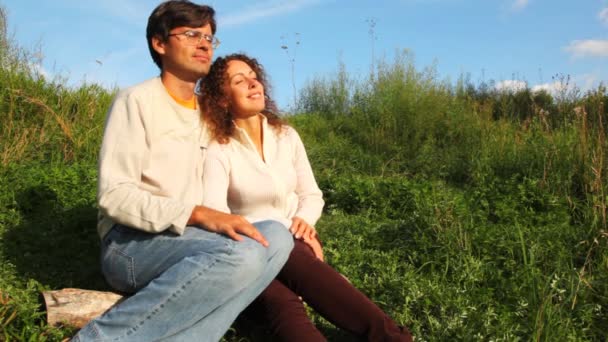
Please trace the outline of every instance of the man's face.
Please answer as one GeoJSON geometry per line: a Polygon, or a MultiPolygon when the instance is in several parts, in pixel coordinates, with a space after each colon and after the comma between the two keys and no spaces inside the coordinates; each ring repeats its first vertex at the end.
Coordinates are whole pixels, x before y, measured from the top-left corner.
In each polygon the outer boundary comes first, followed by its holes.
{"type": "Polygon", "coordinates": [[[153,47],[161,56],[163,68],[162,73],[170,73],[184,80],[195,81],[204,76],[208,73],[213,55],[213,45],[205,39],[201,39],[198,43],[192,43],[192,39],[183,34],[188,31],[196,31],[208,36],[212,36],[212,27],[208,24],[199,28],[187,27],[176,27],[170,31],[170,35],[165,42],[153,37],[153,47]]]}

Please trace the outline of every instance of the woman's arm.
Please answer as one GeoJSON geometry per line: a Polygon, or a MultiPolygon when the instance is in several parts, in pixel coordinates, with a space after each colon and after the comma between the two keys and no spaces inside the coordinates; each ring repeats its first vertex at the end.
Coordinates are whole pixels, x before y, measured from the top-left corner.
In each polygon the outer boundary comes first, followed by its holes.
{"type": "Polygon", "coordinates": [[[298,197],[298,207],[293,217],[298,217],[306,221],[309,225],[314,226],[321,215],[324,204],[322,193],[317,184],[303,143],[296,131],[291,128],[290,134],[294,147],[294,166],[296,173],[297,182],[295,191],[298,197]]]}
{"type": "Polygon", "coordinates": [[[322,248],[317,236],[316,230],[313,226],[317,221],[320,218],[324,204],[322,197],[322,193],[317,184],[302,141],[296,131],[292,129],[290,133],[294,146],[294,166],[296,173],[296,193],[298,197],[298,207],[292,220],[292,224],[290,230],[296,238],[301,238],[313,251],[316,257],[323,261],[324,259],[322,248]]]}

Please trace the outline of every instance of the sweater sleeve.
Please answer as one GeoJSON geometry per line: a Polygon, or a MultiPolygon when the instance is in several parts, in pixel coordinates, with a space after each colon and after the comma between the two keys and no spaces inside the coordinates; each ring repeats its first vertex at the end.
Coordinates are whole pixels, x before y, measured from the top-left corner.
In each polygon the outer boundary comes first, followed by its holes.
{"type": "Polygon", "coordinates": [[[146,133],[142,116],[141,103],[133,96],[126,94],[119,94],[112,105],[108,113],[99,159],[98,204],[102,215],[110,217],[115,222],[152,233],[156,233],[169,229],[178,234],[182,234],[194,207],[194,203],[189,204],[173,198],[155,195],[146,188],[142,181],[142,167],[148,148],[146,141],[146,133]]]}
{"type": "Polygon", "coordinates": [[[205,160],[203,170],[203,198],[202,205],[226,213],[231,213],[228,204],[228,190],[230,178],[230,165],[227,154],[229,152],[223,152],[221,147],[216,141],[209,146],[205,160]]]}
{"type": "Polygon", "coordinates": [[[302,141],[298,134],[295,130],[291,129],[290,135],[294,145],[294,166],[297,178],[296,193],[298,197],[298,208],[294,215],[303,219],[309,224],[314,226],[320,217],[324,205],[324,201],[322,197],[322,193],[317,184],[304,146],[302,141]]]}

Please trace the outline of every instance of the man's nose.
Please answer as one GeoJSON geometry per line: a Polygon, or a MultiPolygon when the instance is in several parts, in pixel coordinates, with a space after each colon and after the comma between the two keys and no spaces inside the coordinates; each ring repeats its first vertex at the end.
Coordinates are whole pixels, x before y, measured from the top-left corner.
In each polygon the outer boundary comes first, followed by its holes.
{"type": "Polygon", "coordinates": [[[197,48],[199,48],[205,51],[208,51],[210,48],[212,43],[207,41],[208,40],[204,39],[201,38],[198,43],[197,46],[197,48]]]}

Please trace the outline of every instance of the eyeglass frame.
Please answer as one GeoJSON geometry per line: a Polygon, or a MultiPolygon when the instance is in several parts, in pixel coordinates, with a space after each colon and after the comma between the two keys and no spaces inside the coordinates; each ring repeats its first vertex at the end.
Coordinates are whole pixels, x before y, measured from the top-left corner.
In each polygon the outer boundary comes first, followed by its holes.
{"type": "Polygon", "coordinates": [[[186,43],[191,46],[196,46],[200,45],[203,40],[204,40],[211,45],[214,50],[219,46],[221,42],[216,36],[207,34],[196,30],[186,30],[186,31],[179,33],[168,34],[167,37],[174,36],[186,36],[186,43]],[[195,44],[189,43],[189,39],[197,37],[198,35],[198,40],[195,44]]]}

